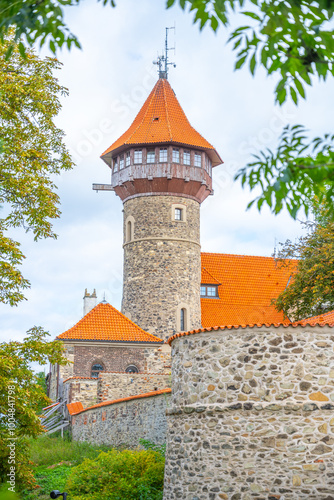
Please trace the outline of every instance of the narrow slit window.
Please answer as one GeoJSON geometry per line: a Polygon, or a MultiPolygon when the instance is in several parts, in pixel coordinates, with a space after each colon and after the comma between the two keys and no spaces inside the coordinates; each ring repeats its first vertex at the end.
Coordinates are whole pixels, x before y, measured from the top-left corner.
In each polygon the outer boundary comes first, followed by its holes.
{"type": "Polygon", "coordinates": [[[167,148],[160,148],[159,155],[159,161],[162,162],[167,162],[167,148]]]}
{"type": "Polygon", "coordinates": [[[186,312],[185,308],[182,308],[180,311],[180,331],[185,331],[186,327],[186,312]]]}
{"type": "Polygon", "coordinates": [[[184,150],[183,155],[183,163],[186,165],[190,165],[190,151],[186,150],[184,150]]]}
{"type": "Polygon", "coordinates": [[[132,221],[128,221],[126,227],[126,241],[128,242],[132,240],[132,221]]]}
{"type": "Polygon", "coordinates": [[[137,164],[141,164],[142,162],[142,151],[141,149],[139,150],[135,150],[134,155],[134,163],[137,164]]]}

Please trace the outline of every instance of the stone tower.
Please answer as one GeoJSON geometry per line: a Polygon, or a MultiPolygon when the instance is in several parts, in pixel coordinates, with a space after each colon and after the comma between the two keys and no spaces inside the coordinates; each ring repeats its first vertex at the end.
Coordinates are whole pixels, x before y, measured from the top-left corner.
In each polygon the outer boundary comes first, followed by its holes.
{"type": "Polygon", "coordinates": [[[164,73],[157,82],[129,129],[100,156],[111,169],[111,187],[124,203],[124,272],[122,312],[143,329],[164,339],[177,332],[201,327],[200,288],[200,205],[212,191],[212,167],[223,163],[215,149],[191,126],[164,73]]]}

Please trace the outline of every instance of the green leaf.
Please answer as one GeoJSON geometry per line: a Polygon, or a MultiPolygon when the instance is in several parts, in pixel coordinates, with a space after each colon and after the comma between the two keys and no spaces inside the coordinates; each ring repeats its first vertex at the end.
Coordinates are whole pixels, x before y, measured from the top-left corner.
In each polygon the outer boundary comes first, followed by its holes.
{"type": "Polygon", "coordinates": [[[252,75],[254,75],[256,64],[256,57],[255,53],[254,53],[250,61],[250,70],[252,75]]]}
{"type": "Polygon", "coordinates": [[[301,97],[305,99],[305,92],[301,82],[295,77],[294,79],[294,83],[296,87],[297,90],[301,96],[301,97]]]}
{"type": "Polygon", "coordinates": [[[242,57],[237,61],[235,65],[235,69],[240,69],[242,67],[246,60],[247,56],[247,55],[243,57],[242,57]]]}
{"type": "Polygon", "coordinates": [[[297,104],[298,99],[297,96],[295,89],[291,86],[290,85],[290,89],[289,87],[291,97],[295,104],[297,104]]]}

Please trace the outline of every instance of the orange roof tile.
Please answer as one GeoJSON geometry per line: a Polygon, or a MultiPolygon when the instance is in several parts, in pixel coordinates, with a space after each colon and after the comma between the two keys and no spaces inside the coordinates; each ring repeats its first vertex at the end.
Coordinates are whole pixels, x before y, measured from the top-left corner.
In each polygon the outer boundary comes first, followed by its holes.
{"type": "MultiPolygon", "coordinates": [[[[79,413],[93,409],[118,403],[131,400],[149,397],[153,397],[158,395],[167,393],[171,393],[171,388],[167,388],[165,389],[159,390],[152,392],[135,395],[110,401],[105,401],[78,411],[77,413],[79,413]]],[[[73,403],[71,404],[75,404],[77,403],[73,403]]],[[[73,413],[70,414],[73,415],[73,413]]]]}
{"type": "Polygon", "coordinates": [[[78,340],[85,341],[90,340],[112,342],[120,342],[163,343],[161,339],[143,330],[120,312],[108,303],[101,302],[87,314],[75,325],[71,328],[55,338],[62,340],[78,340]]]}
{"type": "Polygon", "coordinates": [[[202,148],[206,150],[212,161],[213,166],[221,164],[222,160],[212,145],[207,141],[191,126],[170,85],[166,79],[159,79],[128,130],[103,153],[101,156],[109,166],[110,153],[126,145],[152,144],[161,143],[175,143],[202,148]]]}
{"type": "MultiPolygon", "coordinates": [[[[181,332],[174,335],[167,339],[167,343],[171,345],[172,341],[180,337],[191,335],[195,334],[221,330],[221,331],[239,329],[252,328],[256,327],[259,328],[263,327],[270,328],[277,328],[281,327],[286,328],[291,327],[296,328],[300,326],[304,328],[308,326],[314,327],[319,326],[323,327],[326,326],[334,327],[334,323],[324,323],[326,322],[312,323],[313,322],[307,323],[306,319],[301,321],[292,323],[291,322],[283,323],[266,323],[244,324],[227,325],[221,326],[207,327],[193,330],[186,332],[181,332]]],[[[332,313],[334,318],[334,311],[332,313]]]]}
{"type": "Polygon", "coordinates": [[[333,327],[334,325],[334,311],[329,311],[331,312],[324,313],[320,315],[307,318],[304,319],[293,323],[295,325],[308,326],[324,326],[329,325],[327,326],[333,327]]]}
{"type": "Polygon", "coordinates": [[[278,267],[273,257],[266,257],[210,253],[201,253],[202,269],[202,284],[213,284],[218,283],[219,298],[201,298],[201,305],[202,327],[209,327],[219,325],[242,325],[272,323],[291,323],[284,316],[283,312],[277,312],[275,308],[271,303],[272,299],[277,297],[286,287],[292,274],[296,268],[297,261],[291,259],[289,267],[278,267]]]}
{"type": "Polygon", "coordinates": [[[84,409],[83,406],[84,405],[80,402],[74,402],[66,405],[70,415],[72,415],[78,413],[84,409]]]}

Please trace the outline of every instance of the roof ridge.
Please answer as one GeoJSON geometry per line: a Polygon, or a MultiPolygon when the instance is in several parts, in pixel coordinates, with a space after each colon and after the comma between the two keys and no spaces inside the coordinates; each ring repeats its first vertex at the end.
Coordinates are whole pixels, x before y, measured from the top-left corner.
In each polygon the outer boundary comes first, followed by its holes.
{"type": "MultiPolygon", "coordinates": [[[[201,252],[201,255],[214,255],[223,256],[240,257],[244,257],[259,258],[264,259],[279,260],[272,256],[251,255],[249,254],[235,254],[231,253],[215,252],[201,252]]],[[[291,259],[287,258],[282,260],[293,261],[297,261],[300,259],[291,259]]]]}
{"type": "Polygon", "coordinates": [[[165,85],[163,82],[163,91],[164,101],[166,113],[166,121],[169,133],[170,139],[170,141],[173,141],[173,136],[171,130],[171,128],[169,120],[169,115],[167,103],[167,99],[165,85]]]}
{"type": "Polygon", "coordinates": [[[150,106],[155,94],[156,88],[158,85],[160,80],[158,80],[154,86],[151,92],[143,104],[139,111],[135,117],[131,125],[130,124],[130,128],[131,126],[137,118],[138,116],[141,112],[146,103],[147,103],[147,105],[144,113],[141,120],[138,124],[125,142],[126,144],[131,139],[136,132],[142,125],[148,113],[150,106]]]}

